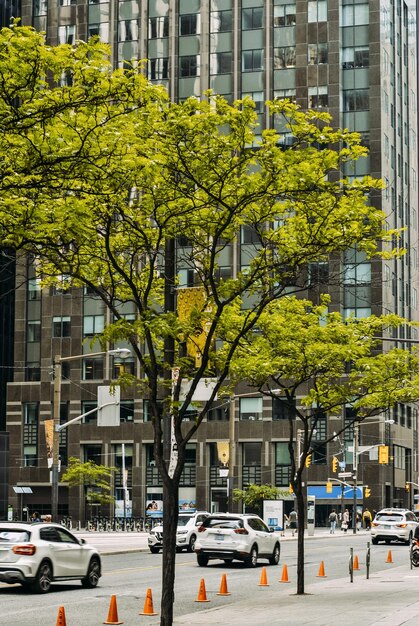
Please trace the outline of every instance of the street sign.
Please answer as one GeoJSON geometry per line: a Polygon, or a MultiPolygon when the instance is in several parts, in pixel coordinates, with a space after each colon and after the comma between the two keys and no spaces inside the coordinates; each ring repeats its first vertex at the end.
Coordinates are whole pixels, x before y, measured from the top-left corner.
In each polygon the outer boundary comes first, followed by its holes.
{"type": "Polygon", "coordinates": [[[352,472],[340,472],[339,474],[338,472],[338,477],[341,478],[351,478],[352,476],[352,472]]]}

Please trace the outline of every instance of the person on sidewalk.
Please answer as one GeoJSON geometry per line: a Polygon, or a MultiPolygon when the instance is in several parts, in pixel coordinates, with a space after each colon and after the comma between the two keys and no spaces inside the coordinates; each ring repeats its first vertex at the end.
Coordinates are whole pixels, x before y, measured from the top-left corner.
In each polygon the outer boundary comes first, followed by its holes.
{"type": "Polygon", "coordinates": [[[283,529],[281,535],[281,536],[285,537],[285,531],[288,527],[289,529],[289,518],[284,512],[283,529]]]}
{"type": "Polygon", "coordinates": [[[42,520],[40,516],[39,512],[35,511],[32,515],[31,520],[34,523],[42,523],[42,520]]]}
{"type": "Polygon", "coordinates": [[[297,513],[294,509],[290,512],[289,517],[289,525],[292,532],[292,536],[296,535],[295,534],[295,530],[297,529],[297,522],[298,518],[297,513]]]}
{"type": "Polygon", "coordinates": [[[335,510],[333,509],[330,514],[329,517],[330,530],[330,534],[334,534],[335,532],[337,521],[337,515],[335,510]]]}
{"type": "Polygon", "coordinates": [[[342,525],[342,530],[345,532],[347,532],[349,526],[350,518],[349,512],[346,508],[343,514],[342,525]]]}
{"type": "Polygon", "coordinates": [[[364,511],[363,516],[363,522],[366,529],[366,530],[370,530],[371,529],[371,525],[372,517],[370,512],[367,507],[364,511]]]}

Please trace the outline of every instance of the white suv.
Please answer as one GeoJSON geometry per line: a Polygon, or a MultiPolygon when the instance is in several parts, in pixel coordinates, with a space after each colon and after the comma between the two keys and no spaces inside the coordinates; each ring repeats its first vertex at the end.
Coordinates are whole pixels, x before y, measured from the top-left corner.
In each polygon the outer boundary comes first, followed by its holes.
{"type": "Polygon", "coordinates": [[[404,541],[408,546],[413,536],[416,528],[418,524],[417,519],[413,512],[407,509],[395,508],[386,508],[377,513],[371,525],[371,539],[373,544],[377,544],[380,540],[389,543],[393,540],[404,541]]]}
{"type": "MultiPolygon", "coordinates": [[[[201,526],[202,523],[211,513],[203,511],[205,512],[183,513],[179,513],[176,540],[177,552],[185,549],[190,552],[193,552],[197,535],[197,527],[201,526]]],[[[148,542],[149,548],[152,553],[158,553],[163,546],[163,526],[159,525],[154,527],[150,532],[148,538],[148,542]]]]}
{"type": "Polygon", "coordinates": [[[198,530],[198,535],[195,545],[195,550],[197,557],[198,565],[205,567],[210,559],[221,559],[228,564],[233,560],[240,560],[250,567],[256,567],[258,557],[266,558],[271,565],[278,565],[280,557],[280,549],[279,536],[269,529],[263,520],[256,515],[244,514],[219,514],[212,515],[206,519],[198,530]]]}

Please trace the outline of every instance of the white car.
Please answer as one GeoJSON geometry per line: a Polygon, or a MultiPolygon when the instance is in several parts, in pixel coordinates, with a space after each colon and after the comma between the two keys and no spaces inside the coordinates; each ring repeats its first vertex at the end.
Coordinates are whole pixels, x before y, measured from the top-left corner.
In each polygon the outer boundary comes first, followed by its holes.
{"type": "Polygon", "coordinates": [[[81,580],[83,587],[92,588],[97,586],[101,573],[101,560],[98,552],[93,546],[89,546],[83,539],[79,539],[68,530],[61,525],[50,523],[0,522],[0,582],[12,584],[18,583],[37,593],[47,593],[50,589],[52,582],[66,580],[81,580]]]}
{"type": "Polygon", "coordinates": [[[408,545],[411,541],[418,523],[415,514],[410,510],[398,508],[387,508],[378,512],[371,524],[371,540],[373,544],[377,544],[380,540],[389,543],[393,540],[402,541],[408,545]]]}
{"type": "Polygon", "coordinates": [[[198,530],[198,535],[195,545],[198,565],[206,566],[210,559],[221,559],[228,564],[233,560],[239,560],[251,567],[255,567],[259,557],[267,559],[271,565],[278,565],[280,558],[280,543],[278,534],[268,528],[264,521],[256,515],[244,514],[221,514],[213,514],[206,519],[198,530]]]}
{"type": "MultiPolygon", "coordinates": [[[[176,540],[176,545],[177,551],[185,550],[193,553],[197,534],[197,527],[201,526],[202,522],[211,514],[205,511],[201,512],[183,513],[179,513],[176,540]]],[[[159,525],[154,527],[150,532],[148,538],[148,542],[149,548],[152,553],[157,553],[163,548],[163,526],[159,525]]]]}

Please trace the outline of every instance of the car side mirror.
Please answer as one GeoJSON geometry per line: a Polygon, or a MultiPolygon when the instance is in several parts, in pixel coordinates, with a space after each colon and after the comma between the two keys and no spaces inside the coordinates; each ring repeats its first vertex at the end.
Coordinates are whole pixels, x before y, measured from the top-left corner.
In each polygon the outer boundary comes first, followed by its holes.
{"type": "Polygon", "coordinates": [[[83,538],[80,539],[80,544],[86,544],[86,540],[83,538]]]}
{"type": "Polygon", "coordinates": [[[275,532],[275,529],[271,527],[269,529],[270,534],[271,533],[275,532]]]}

